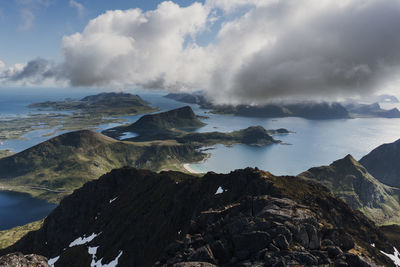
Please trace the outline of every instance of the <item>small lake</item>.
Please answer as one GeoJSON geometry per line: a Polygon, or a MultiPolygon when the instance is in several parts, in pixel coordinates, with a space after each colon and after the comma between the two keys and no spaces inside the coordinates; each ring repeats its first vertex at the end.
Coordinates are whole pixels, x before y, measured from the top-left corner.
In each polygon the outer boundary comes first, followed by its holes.
{"type": "Polygon", "coordinates": [[[8,229],[16,226],[23,225],[27,223],[39,220],[43,218],[49,214],[57,205],[39,199],[33,198],[26,194],[19,193],[7,191],[0,191],[0,230],[8,229]]]}

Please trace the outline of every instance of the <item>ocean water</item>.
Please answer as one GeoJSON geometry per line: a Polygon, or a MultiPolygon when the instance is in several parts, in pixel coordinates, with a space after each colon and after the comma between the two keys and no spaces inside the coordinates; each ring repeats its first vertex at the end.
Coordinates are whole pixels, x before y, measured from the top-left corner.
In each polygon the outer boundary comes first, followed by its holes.
{"type": "Polygon", "coordinates": [[[253,125],[260,125],[267,129],[285,128],[294,132],[286,135],[276,135],[276,139],[282,140],[283,144],[278,144],[262,147],[239,145],[228,147],[217,144],[211,152],[211,157],[205,162],[198,164],[191,164],[192,169],[202,172],[208,171],[227,172],[238,168],[251,167],[257,167],[277,175],[296,175],[312,167],[323,165],[327,165],[336,160],[350,154],[358,160],[376,147],[384,143],[392,142],[400,138],[400,119],[369,118],[330,120],[308,120],[300,118],[265,119],[253,119],[225,116],[219,126],[213,126],[215,118],[209,119],[211,123],[199,131],[207,131],[214,127],[221,131],[228,131],[240,129],[253,125]]]}
{"type": "MultiPolygon", "coordinates": [[[[267,129],[285,128],[293,132],[289,134],[275,136],[276,139],[282,140],[283,143],[262,147],[239,145],[228,147],[221,145],[213,146],[213,150],[206,151],[212,155],[204,162],[190,165],[192,169],[202,172],[213,171],[226,173],[238,168],[255,167],[269,171],[277,175],[295,175],[312,167],[328,164],[351,153],[357,160],[377,146],[385,143],[392,142],[400,138],[400,119],[368,118],[328,120],[310,120],[299,118],[280,118],[276,119],[254,118],[227,115],[209,114],[207,110],[202,110],[196,105],[190,105],[196,114],[209,117],[201,120],[208,124],[196,131],[200,132],[217,131],[227,132],[241,129],[251,126],[260,125],[267,129]]],[[[26,89],[10,89],[8,90],[0,90],[0,117],[19,116],[25,116],[33,111],[25,106],[31,103],[52,100],[62,100],[66,98],[78,98],[103,91],[90,89],[83,90],[73,89],[62,90],[56,89],[42,89],[38,90],[26,89]]],[[[8,192],[0,192],[0,230],[44,217],[54,208],[53,204],[41,201],[36,202],[26,195],[15,194],[8,192]]],[[[9,140],[0,145],[0,149],[10,149],[19,152],[50,138],[42,135],[54,130],[37,129],[25,135],[26,140],[9,140]]],[[[127,91],[133,93],[137,93],[145,100],[164,111],[188,105],[170,99],[164,98],[165,92],[153,91],[141,92],[127,91]]],[[[133,123],[143,115],[136,116],[123,116],[125,123],[133,123]]],[[[100,125],[96,130],[100,132],[105,129],[121,125],[118,123],[100,125]]],[[[122,139],[134,136],[134,134],[130,134],[123,137],[122,139]]],[[[392,108],[396,106],[392,104],[384,108],[392,108]]],[[[64,133],[60,131],[56,134],[64,133]]]]}

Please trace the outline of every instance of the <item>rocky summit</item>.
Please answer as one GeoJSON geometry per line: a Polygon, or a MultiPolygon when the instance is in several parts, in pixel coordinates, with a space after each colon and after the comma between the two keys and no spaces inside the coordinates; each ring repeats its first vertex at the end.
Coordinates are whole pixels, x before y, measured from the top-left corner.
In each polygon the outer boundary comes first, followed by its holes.
{"type": "Polygon", "coordinates": [[[24,255],[21,253],[10,253],[12,254],[5,255],[1,257],[0,258],[0,267],[51,267],[49,266],[47,258],[46,258],[42,256],[32,254],[28,255],[24,255]]]}
{"type": "Polygon", "coordinates": [[[19,251],[25,254],[38,254],[47,257],[56,266],[97,266],[108,264],[112,266],[202,266],[206,267],[217,266],[395,266],[390,258],[381,253],[395,254],[393,246],[371,220],[336,197],[325,187],[315,182],[289,176],[277,177],[267,172],[249,168],[225,174],[208,173],[201,178],[177,172],[164,172],[158,173],[130,168],[123,168],[112,171],[96,180],[89,182],[61,201],[60,205],[47,217],[40,229],[27,235],[11,247],[1,251],[1,255],[19,251]]]}

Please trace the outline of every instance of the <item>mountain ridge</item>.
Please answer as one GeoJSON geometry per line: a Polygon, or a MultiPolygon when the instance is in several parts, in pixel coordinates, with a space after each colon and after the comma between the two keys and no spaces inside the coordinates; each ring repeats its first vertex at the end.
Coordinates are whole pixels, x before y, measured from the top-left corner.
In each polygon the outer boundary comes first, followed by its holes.
{"type": "Polygon", "coordinates": [[[328,166],[314,167],[305,172],[299,174],[299,177],[306,179],[317,181],[326,186],[353,208],[362,211],[365,215],[379,224],[400,223],[400,213],[399,192],[395,189],[385,185],[380,182],[368,173],[366,169],[349,154],[342,159],[337,160],[328,166]]]}
{"type": "Polygon", "coordinates": [[[81,266],[88,266],[94,261],[104,264],[117,260],[119,266],[192,266],[193,262],[200,262],[205,266],[219,266],[228,264],[298,264],[302,265],[333,264],[364,264],[373,263],[386,266],[394,266],[390,260],[378,250],[394,253],[392,246],[372,221],[337,198],[326,188],[317,183],[289,176],[276,177],[267,172],[249,168],[225,174],[209,173],[201,178],[176,172],[155,173],[131,168],[121,168],[88,183],[63,200],[60,204],[45,220],[40,230],[30,233],[11,247],[0,251],[1,255],[17,251],[42,255],[56,260],[55,267],[70,266],[78,261],[81,266]]]}

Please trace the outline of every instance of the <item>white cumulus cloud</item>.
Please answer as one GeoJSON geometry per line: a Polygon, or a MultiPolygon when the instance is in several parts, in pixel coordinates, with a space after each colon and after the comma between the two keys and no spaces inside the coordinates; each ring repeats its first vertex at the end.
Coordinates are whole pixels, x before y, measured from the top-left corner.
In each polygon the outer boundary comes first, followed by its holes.
{"type": "Polygon", "coordinates": [[[320,98],[329,99],[345,96],[367,94],[387,86],[394,88],[393,81],[398,81],[400,68],[400,1],[386,0],[305,0],[301,1],[279,0],[207,0],[205,4],[195,3],[185,8],[171,2],[163,2],[154,10],[144,12],[138,9],[108,11],[90,21],[83,31],[63,38],[62,45],[65,61],[59,65],[43,60],[35,60],[26,65],[20,75],[14,74],[11,80],[16,81],[28,78],[32,81],[40,82],[50,78],[59,81],[67,81],[76,86],[119,86],[132,85],[147,88],[163,88],[174,91],[204,90],[215,102],[252,103],[291,98],[300,99],[320,98]],[[215,37],[205,43],[197,41],[211,31],[215,37]]]}
{"type": "Polygon", "coordinates": [[[73,85],[88,85],[108,83],[114,83],[147,84],[162,79],[171,79],[176,83],[176,77],[170,77],[177,67],[177,63],[184,52],[185,42],[191,43],[191,37],[206,26],[208,13],[205,7],[199,3],[183,8],[171,2],[162,2],[155,11],[142,12],[138,9],[109,11],[90,21],[82,33],[78,33],[63,38],[62,47],[65,57],[65,69],[73,85]]]}

